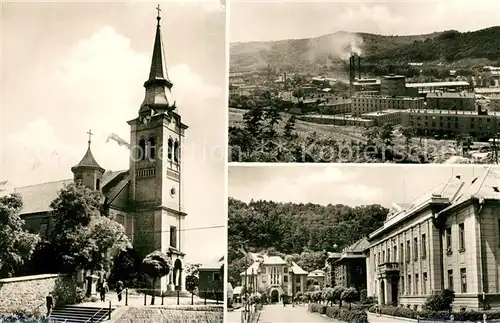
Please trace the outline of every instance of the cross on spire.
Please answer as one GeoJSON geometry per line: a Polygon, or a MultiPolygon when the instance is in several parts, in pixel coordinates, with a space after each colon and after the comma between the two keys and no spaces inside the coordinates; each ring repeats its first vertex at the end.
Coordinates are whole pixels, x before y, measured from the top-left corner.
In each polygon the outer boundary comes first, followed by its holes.
{"type": "Polygon", "coordinates": [[[94,135],[91,131],[91,129],[88,129],[90,130],[86,133],[90,136],[89,137],[88,144],[90,148],[91,140],[91,136],[94,135]]]}
{"type": "Polygon", "coordinates": [[[157,7],[156,8],[156,9],[158,13],[157,16],[158,24],[158,26],[161,19],[160,15],[161,9],[159,3],[157,7]]]}

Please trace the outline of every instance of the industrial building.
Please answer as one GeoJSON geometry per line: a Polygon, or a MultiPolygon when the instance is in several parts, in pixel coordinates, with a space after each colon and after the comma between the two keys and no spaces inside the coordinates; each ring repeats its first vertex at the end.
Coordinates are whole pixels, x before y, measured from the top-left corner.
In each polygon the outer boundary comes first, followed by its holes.
{"type": "Polygon", "coordinates": [[[447,288],[455,291],[455,299],[452,305],[454,310],[476,310],[485,308],[500,309],[500,277],[499,273],[500,235],[500,192],[499,188],[500,168],[490,167],[482,170],[471,180],[465,180],[458,176],[452,176],[449,180],[410,203],[394,204],[393,210],[389,213],[382,227],[371,233],[368,238],[370,243],[366,260],[367,282],[367,295],[377,297],[379,305],[403,306],[415,309],[421,309],[427,297],[435,291],[447,288]]]}
{"type": "Polygon", "coordinates": [[[412,109],[424,109],[424,99],[416,97],[404,97],[406,96],[399,97],[387,96],[357,95],[353,97],[352,96],[351,113],[354,116],[360,116],[366,113],[377,111],[392,109],[399,109],[403,110],[412,109]]]}
{"type": "Polygon", "coordinates": [[[434,110],[426,109],[424,110],[410,110],[402,114],[402,125],[415,129],[417,135],[421,135],[430,136],[428,135],[448,136],[452,137],[458,134],[469,134],[474,138],[478,140],[487,140],[500,131],[500,112],[474,111],[466,111],[434,110]]]}
{"type": "Polygon", "coordinates": [[[390,109],[389,110],[385,110],[372,112],[368,113],[362,115],[361,118],[366,119],[373,120],[375,125],[380,126],[387,124],[397,125],[402,123],[402,115],[408,110],[390,109]]]}
{"type": "Polygon", "coordinates": [[[424,96],[428,93],[435,92],[461,92],[463,91],[468,92],[472,92],[472,86],[468,82],[464,81],[445,81],[441,82],[437,82],[415,83],[406,83],[407,93],[412,96],[424,96]]]}
{"type": "Polygon", "coordinates": [[[447,110],[474,111],[476,110],[476,104],[475,94],[471,92],[431,92],[426,94],[426,109],[447,110]]]}
{"type": "Polygon", "coordinates": [[[381,80],[380,87],[380,95],[390,97],[402,97],[407,96],[406,86],[406,81],[405,76],[390,74],[392,75],[383,76],[381,80]]]}

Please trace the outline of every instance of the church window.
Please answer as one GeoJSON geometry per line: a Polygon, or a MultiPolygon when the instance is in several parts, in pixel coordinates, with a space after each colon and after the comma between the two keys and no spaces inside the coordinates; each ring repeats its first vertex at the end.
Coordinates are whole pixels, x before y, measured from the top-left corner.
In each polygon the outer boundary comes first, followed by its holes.
{"type": "Polygon", "coordinates": [[[138,159],[140,160],[144,160],[146,156],[146,143],[144,139],[141,139],[139,142],[139,154],[138,159]]]}
{"type": "Polygon", "coordinates": [[[173,151],[173,142],[172,138],[169,138],[168,141],[168,159],[170,160],[172,159],[173,151]]]}
{"type": "Polygon", "coordinates": [[[150,160],[154,160],[156,156],[156,141],[154,137],[150,137],[149,142],[148,140],[149,154],[148,153],[149,157],[150,160]]]}
{"type": "Polygon", "coordinates": [[[96,179],[96,190],[100,190],[100,180],[98,179],[96,179]]]}
{"type": "Polygon", "coordinates": [[[179,142],[176,140],[174,144],[174,162],[178,163],[179,161],[179,155],[180,151],[179,142]]]}
{"type": "Polygon", "coordinates": [[[174,248],[177,248],[177,228],[175,226],[171,226],[170,229],[170,246],[174,248]]]}

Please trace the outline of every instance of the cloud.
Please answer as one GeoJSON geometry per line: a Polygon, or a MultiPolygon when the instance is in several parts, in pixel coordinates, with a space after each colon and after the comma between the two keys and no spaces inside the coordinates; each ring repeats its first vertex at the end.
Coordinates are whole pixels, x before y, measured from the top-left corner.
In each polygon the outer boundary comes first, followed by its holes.
{"type": "MultiPolygon", "coordinates": [[[[105,143],[110,134],[114,133],[128,141],[130,137],[127,121],[135,117],[144,96],[143,82],[147,79],[150,63],[149,55],[135,51],[131,46],[131,40],[116,32],[114,28],[107,26],[100,29],[87,38],[78,41],[66,52],[61,52],[53,64],[45,67],[43,73],[32,78],[29,88],[34,90],[27,95],[22,95],[24,108],[40,107],[34,118],[19,124],[6,136],[2,147],[4,151],[2,163],[5,169],[23,169],[23,172],[8,174],[13,178],[5,178],[22,185],[71,177],[70,168],[78,162],[85,152],[88,138],[86,132],[92,127],[92,150],[98,162],[106,169],[127,169],[129,164],[127,149],[112,142],[105,143]]],[[[180,63],[169,68],[169,75],[174,83],[173,96],[186,114],[188,109],[202,109],[207,106],[204,102],[222,94],[220,89],[207,83],[185,63],[180,63]]],[[[9,120],[9,111],[16,111],[12,107],[4,106],[4,116],[9,120]]]]}

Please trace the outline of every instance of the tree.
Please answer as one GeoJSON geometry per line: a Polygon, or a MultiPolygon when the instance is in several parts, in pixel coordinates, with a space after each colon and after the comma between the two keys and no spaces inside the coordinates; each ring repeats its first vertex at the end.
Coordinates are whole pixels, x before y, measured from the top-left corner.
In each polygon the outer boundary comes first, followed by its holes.
{"type": "Polygon", "coordinates": [[[401,133],[405,139],[405,142],[406,150],[408,154],[410,153],[409,148],[409,144],[411,143],[411,139],[413,138],[415,134],[415,130],[411,127],[404,127],[401,129],[401,133]]]}
{"type": "Polygon", "coordinates": [[[342,286],[335,286],[333,289],[332,294],[333,292],[333,299],[335,303],[335,300],[339,300],[339,306],[341,309],[342,305],[342,299],[343,301],[342,295],[343,293],[346,289],[342,286]]]}
{"type": "Polygon", "coordinates": [[[194,293],[196,289],[199,285],[199,270],[200,264],[192,264],[187,266],[188,268],[186,271],[186,278],[185,282],[186,286],[186,290],[190,292],[192,296],[191,299],[191,305],[195,304],[194,303],[194,293]]]}
{"type": "Polygon", "coordinates": [[[327,301],[327,305],[330,303],[331,306],[333,304],[335,300],[334,295],[334,289],[330,287],[328,287],[323,290],[323,299],[327,301]]]}
{"type": "MultiPolygon", "coordinates": [[[[172,267],[171,260],[167,255],[160,251],[154,251],[145,257],[142,263],[144,272],[149,276],[152,282],[152,286],[156,290],[156,284],[157,280],[169,274],[172,267]]],[[[154,305],[155,295],[155,290],[154,290],[152,296],[151,305],[154,305]]]]}
{"type": "Polygon", "coordinates": [[[73,183],[68,185],[60,191],[57,197],[51,204],[55,224],[50,241],[55,251],[57,261],[62,271],[71,272],[81,269],[92,271],[110,269],[113,257],[131,245],[122,225],[107,216],[102,215],[103,199],[101,194],[88,188],[80,183],[73,183]]]}
{"type": "Polygon", "coordinates": [[[435,292],[430,296],[426,300],[423,307],[427,310],[434,311],[441,311],[450,310],[455,297],[455,292],[449,289],[440,290],[435,292]]]}
{"type": "Polygon", "coordinates": [[[0,197],[0,277],[7,277],[13,274],[17,268],[25,263],[25,261],[29,260],[40,240],[38,235],[27,232],[24,228],[24,222],[19,215],[23,205],[20,195],[16,194],[12,194],[0,197]]]}
{"type": "Polygon", "coordinates": [[[292,137],[293,132],[295,129],[295,122],[296,120],[295,115],[291,115],[287,121],[286,122],[284,128],[284,135],[287,139],[291,139],[292,137]]]}
{"type": "Polygon", "coordinates": [[[142,259],[134,248],[128,248],[121,252],[115,257],[113,266],[111,272],[110,279],[110,283],[114,283],[120,280],[128,287],[144,287],[147,280],[145,275],[142,271],[141,265],[142,263],[142,259]]]}
{"type": "Polygon", "coordinates": [[[260,137],[262,133],[262,122],[264,118],[264,116],[262,108],[258,106],[257,106],[247,111],[243,116],[245,123],[245,128],[252,136],[260,138],[260,137]]]}
{"type": "Polygon", "coordinates": [[[272,106],[269,110],[267,110],[264,118],[267,120],[268,124],[267,126],[268,130],[267,134],[270,139],[273,139],[276,135],[277,133],[275,127],[281,120],[282,119],[280,114],[276,106],[272,106]]]}
{"type": "Polygon", "coordinates": [[[342,300],[349,303],[349,309],[351,309],[351,304],[359,298],[359,294],[357,290],[353,287],[352,287],[345,289],[341,294],[341,300],[342,300]]]}

